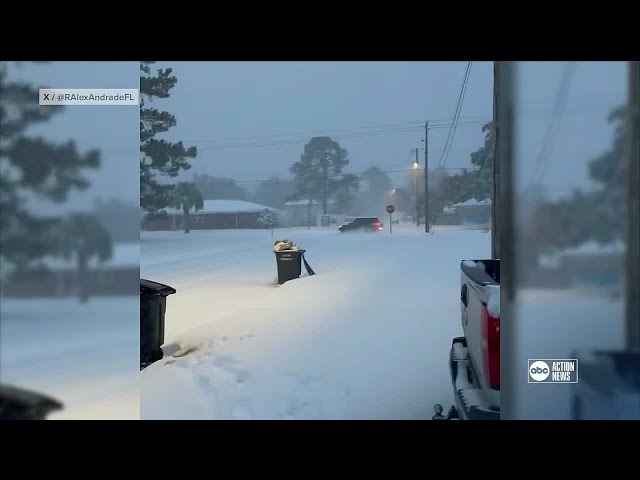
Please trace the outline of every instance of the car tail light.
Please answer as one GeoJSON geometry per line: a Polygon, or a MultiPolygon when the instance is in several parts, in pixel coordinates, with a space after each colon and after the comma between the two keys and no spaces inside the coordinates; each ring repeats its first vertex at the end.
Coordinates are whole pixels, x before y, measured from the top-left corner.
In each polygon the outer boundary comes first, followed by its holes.
{"type": "Polygon", "coordinates": [[[378,221],[379,222],[375,222],[373,225],[377,228],[381,230],[383,227],[384,226],[382,222],[378,221]]]}
{"type": "Polygon", "coordinates": [[[488,311],[486,305],[483,305],[482,312],[482,344],[485,363],[485,373],[488,384],[493,389],[500,389],[500,318],[492,316],[488,311]]]}

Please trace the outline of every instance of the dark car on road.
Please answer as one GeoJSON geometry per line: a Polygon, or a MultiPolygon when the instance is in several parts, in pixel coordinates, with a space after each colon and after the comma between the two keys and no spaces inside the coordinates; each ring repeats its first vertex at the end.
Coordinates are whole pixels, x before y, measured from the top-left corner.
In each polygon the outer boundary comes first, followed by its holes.
{"type": "Polygon", "coordinates": [[[382,222],[376,217],[358,217],[354,219],[354,220],[339,227],[339,232],[360,231],[376,232],[382,230],[384,226],[382,222]]]}

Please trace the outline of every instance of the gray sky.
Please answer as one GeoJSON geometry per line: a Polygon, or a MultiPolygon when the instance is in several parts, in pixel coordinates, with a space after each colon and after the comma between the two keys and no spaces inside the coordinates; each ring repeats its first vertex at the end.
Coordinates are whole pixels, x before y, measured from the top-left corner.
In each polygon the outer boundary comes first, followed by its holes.
{"type": "MultiPolygon", "coordinates": [[[[324,131],[333,136],[350,152],[350,172],[359,172],[374,164],[388,171],[411,167],[411,149],[422,145],[423,130],[417,122],[415,131],[391,132],[408,126],[388,126],[426,120],[452,119],[467,62],[165,62],[157,65],[172,66],[179,82],[168,100],[156,102],[177,115],[178,124],[167,136],[200,148],[189,177],[193,172],[232,177],[242,181],[260,180],[273,175],[288,176],[288,167],[298,160],[304,144],[312,135],[275,136],[285,134],[324,131]],[[239,147],[242,143],[265,144],[284,140],[300,141],[287,145],[239,147]],[[377,131],[387,132],[354,138],[354,133],[377,131]],[[340,139],[341,134],[353,137],[340,139]]],[[[550,123],[564,62],[520,62],[518,153],[522,183],[528,183],[542,143],[549,143],[547,165],[541,178],[552,191],[566,191],[569,185],[586,185],[586,162],[610,146],[612,132],[605,118],[613,107],[623,102],[626,94],[626,68],[623,62],[578,62],[569,83],[569,93],[553,134],[545,139],[545,131],[550,123]]],[[[461,113],[461,121],[492,118],[493,62],[474,62],[461,113]]],[[[456,133],[446,167],[468,167],[470,153],[482,145],[483,135],[479,125],[460,125],[456,133]]],[[[430,164],[436,165],[441,154],[448,130],[430,130],[429,146],[430,164]]],[[[390,174],[395,183],[403,180],[405,173],[390,174]]]]}
{"type": "Polygon", "coordinates": [[[568,192],[571,186],[588,186],[587,163],[611,147],[613,130],[607,119],[610,111],[626,102],[627,88],[627,68],[625,62],[574,62],[573,69],[568,76],[567,86],[569,93],[554,122],[553,108],[567,62],[520,62],[517,76],[519,80],[517,96],[518,104],[522,106],[516,116],[517,174],[519,185],[526,186],[532,181],[542,145],[546,145],[543,173],[539,177],[553,196],[568,192]],[[552,133],[545,137],[550,125],[552,133]]]}
{"type": "MultiPolygon", "coordinates": [[[[275,175],[289,177],[288,167],[298,160],[305,144],[314,134],[273,137],[290,133],[323,132],[335,137],[350,152],[349,172],[360,172],[374,164],[387,171],[410,168],[413,158],[410,149],[423,146],[424,131],[423,121],[452,119],[467,62],[163,62],[158,66],[173,68],[179,82],[168,100],[155,102],[177,115],[178,125],[169,132],[169,138],[182,140],[199,148],[198,158],[193,162],[193,172],[232,177],[241,180],[259,180],[275,175]],[[300,140],[286,145],[236,148],[241,143],[274,143],[283,140],[300,140]],[[355,134],[381,131],[386,133],[353,138],[355,134]],[[268,137],[263,139],[223,140],[232,137],[268,137]],[[234,147],[218,149],[211,148],[216,146],[234,147]],[[397,132],[413,126],[414,130],[397,132]],[[340,138],[343,134],[352,138],[340,138]]],[[[492,111],[492,63],[477,62],[473,65],[461,117],[490,120],[492,111]]],[[[470,152],[483,144],[480,125],[458,128],[447,166],[468,166],[470,152]]],[[[447,130],[435,130],[429,133],[431,162],[438,162],[447,130]]],[[[393,174],[392,179],[401,181],[403,174],[393,174]]]]}
{"type": "MultiPolygon", "coordinates": [[[[53,116],[50,122],[30,127],[28,134],[40,135],[57,142],[75,141],[81,153],[97,147],[101,152],[101,168],[88,176],[92,182],[91,188],[81,194],[73,194],[64,208],[82,209],[91,206],[95,197],[116,197],[131,203],[139,204],[139,109],[135,106],[66,106],[62,112],[53,116]]],[[[28,81],[38,87],[61,88],[139,88],[139,62],[88,62],[54,62],[43,64],[24,63],[20,68],[11,65],[10,76],[28,81]]]]}
{"type": "MultiPolygon", "coordinates": [[[[423,146],[423,121],[452,119],[467,62],[159,62],[156,67],[172,67],[179,81],[168,99],[155,101],[153,105],[176,115],[178,124],[166,136],[198,147],[199,153],[187,178],[196,172],[254,182],[273,176],[289,177],[288,167],[299,159],[304,145],[316,132],[334,136],[349,152],[351,162],[347,171],[357,173],[375,164],[385,170],[411,168],[412,148],[423,146]]],[[[620,62],[578,62],[571,79],[569,98],[551,140],[543,181],[557,191],[586,181],[586,161],[609,147],[612,133],[605,119],[611,109],[623,101],[626,94],[626,66],[620,62]]],[[[58,140],[75,139],[81,149],[100,148],[104,162],[90,192],[80,197],[115,196],[137,202],[139,193],[139,120],[137,107],[75,107],[68,107],[51,122],[32,130],[58,140]]],[[[564,62],[528,62],[520,64],[519,157],[521,183],[527,183],[551,118],[564,62]]],[[[17,74],[42,86],[65,88],[136,88],[139,81],[138,62],[56,62],[43,65],[27,65],[17,74]]],[[[493,70],[492,62],[473,62],[460,122],[491,118],[493,70]]],[[[446,167],[469,167],[469,154],[483,144],[481,125],[461,125],[457,130],[446,167]]],[[[438,164],[448,130],[431,130],[429,140],[430,165],[438,164]]],[[[390,174],[396,184],[403,180],[405,173],[390,174]]]]}

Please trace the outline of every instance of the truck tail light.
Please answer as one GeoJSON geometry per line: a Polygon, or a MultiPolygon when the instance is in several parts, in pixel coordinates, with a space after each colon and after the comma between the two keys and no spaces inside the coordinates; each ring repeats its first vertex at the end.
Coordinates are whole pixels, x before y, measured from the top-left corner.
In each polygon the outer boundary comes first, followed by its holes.
{"type": "Polygon", "coordinates": [[[500,318],[492,316],[487,309],[487,305],[483,305],[482,312],[482,344],[484,357],[485,373],[488,384],[493,389],[500,389],[500,318]]]}

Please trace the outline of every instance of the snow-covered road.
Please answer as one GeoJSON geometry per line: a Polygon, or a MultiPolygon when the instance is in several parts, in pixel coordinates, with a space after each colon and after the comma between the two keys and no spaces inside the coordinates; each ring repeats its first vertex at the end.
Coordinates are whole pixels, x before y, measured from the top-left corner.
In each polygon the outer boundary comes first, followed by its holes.
{"type": "Polygon", "coordinates": [[[97,297],[82,305],[76,298],[54,299],[3,299],[0,303],[0,377],[3,383],[50,395],[62,402],[65,409],[51,415],[50,419],[139,419],[139,300],[137,296],[125,297],[97,297]]]}
{"type": "MultiPolygon", "coordinates": [[[[275,237],[264,231],[195,231],[188,235],[178,232],[143,232],[141,241],[142,277],[173,285],[179,292],[168,298],[165,358],[142,372],[138,372],[139,306],[138,297],[93,298],[84,306],[74,299],[10,300],[0,302],[0,375],[3,382],[55,396],[65,404],[65,409],[50,418],[109,419],[137,418],[196,419],[430,419],[434,402],[447,406],[453,401],[447,363],[451,339],[461,334],[459,307],[459,261],[489,255],[490,236],[486,233],[443,228],[428,236],[408,225],[380,235],[341,235],[330,229],[293,229],[277,231],[275,237]],[[275,238],[290,238],[308,250],[307,258],[318,274],[275,287],[275,259],[271,249],[275,238]],[[171,355],[182,347],[195,347],[194,351],[178,358],[171,355]]],[[[522,366],[522,383],[517,385],[521,411],[527,418],[569,418],[571,388],[565,384],[552,389],[526,383],[526,358],[569,358],[575,349],[618,349],[624,344],[621,300],[570,291],[522,291],[517,310],[517,345],[522,366]]]]}
{"type": "Polygon", "coordinates": [[[451,339],[461,333],[458,294],[460,261],[465,258],[483,258],[490,254],[490,235],[480,232],[443,229],[430,236],[411,225],[395,228],[393,234],[339,234],[333,229],[290,229],[276,231],[275,237],[264,231],[194,231],[188,235],[178,232],[143,232],[141,240],[141,277],[171,285],[179,291],[168,299],[165,342],[168,353],[189,345],[198,349],[180,358],[167,357],[141,373],[141,418],[240,419],[403,419],[430,418],[433,404],[453,402],[447,362],[451,339]],[[275,286],[275,259],[271,249],[274,239],[287,237],[307,250],[307,259],[318,275],[275,286]]]}

